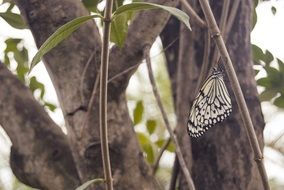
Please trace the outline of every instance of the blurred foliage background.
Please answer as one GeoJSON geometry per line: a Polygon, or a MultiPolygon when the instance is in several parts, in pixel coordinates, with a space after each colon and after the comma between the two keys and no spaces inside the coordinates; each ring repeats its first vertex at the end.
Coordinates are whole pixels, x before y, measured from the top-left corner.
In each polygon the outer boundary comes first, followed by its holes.
{"type": "MultiPolygon", "coordinates": [[[[276,190],[284,189],[284,128],[274,114],[284,116],[284,65],[283,61],[264,47],[260,47],[252,43],[254,68],[264,115],[269,127],[268,134],[265,130],[265,163],[270,179],[271,189],[276,190]]],[[[142,63],[134,76],[132,77],[127,90],[128,105],[134,124],[134,128],[144,154],[146,160],[152,167],[159,166],[156,173],[158,181],[163,187],[167,187],[171,176],[171,168],[173,163],[175,147],[169,140],[169,135],[165,128],[161,115],[156,103],[148,77],[146,64],[142,63]],[[157,166],[157,160],[160,154],[162,148],[167,142],[168,146],[163,153],[160,161],[157,166]]],[[[32,47],[26,42],[32,38],[9,36],[9,30],[20,30],[29,33],[19,14],[18,10],[10,0],[3,0],[0,5],[0,23],[1,27],[7,27],[6,33],[0,32],[0,59],[24,84],[30,88],[36,98],[46,109],[64,130],[63,117],[55,97],[54,89],[50,89],[50,79],[39,79],[39,74],[28,75],[30,59],[36,49],[34,43],[32,47]]],[[[175,126],[175,117],[172,100],[170,83],[165,64],[165,59],[163,53],[163,48],[158,37],[151,51],[154,74],[163,103],[170,121],[171,126],[175,126]]],[[[28,190],[32,189],[19,182],[13,175],[9,166],[9,154],[11,142],[5,133],[0,127],[0,190],[28,190]]],[[[126,35],[129,22],[134,15],[130,14],[125,17],[117,19],[117,23],[112,26],[117,32],[112,32],[111,37],[112,41],[121,46],[126,35]]],[[[255,6],[266,3],[265,8],[270,10],[272,15],[279,14],[278,7],[284,5],[276,1],[262,2],[255,0],[255,6]]],[[[90,12],[103,11],[101,0],[83,0],[84,4],[90,12]]],[[[254,10],[254,27],[259,22],[258,17],[258,13],[254,10]]],[[[121,5],[125,1],[117,0],[114,9],[121,5]]],[[[38,71],[46,72],[43,67],[38,71]]],[[[284,12],[284,7],[280,9],[284,12]]]]}

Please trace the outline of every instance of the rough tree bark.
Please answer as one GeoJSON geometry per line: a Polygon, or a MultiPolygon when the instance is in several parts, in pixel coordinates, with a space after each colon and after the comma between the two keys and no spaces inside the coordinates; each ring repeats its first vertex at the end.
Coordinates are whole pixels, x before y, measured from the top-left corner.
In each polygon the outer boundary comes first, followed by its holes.
{"type": "MultiPolygon", "coordinates": [[[[209,130],[207,134],[197,139],[191,139],[191,147],[186,134],[186,123],[188,115],[189,106],[193,99],[202,61],[206,29],[202,29],[193,26],[193,30],[190,34],[181,27],[180,34],[180,64],[182,72],[180,77],[183,82],[178,81],[177,71],[177,67],[173,68],[179,58],[177,53],[173,54],[173,50],[167,53],[166,52],[171,80],[175,81],[173,92],[175,96],[182,96],[182,102],[175,102],[177,107],[181,109],[177,118],[183,121],[183,125],[179,125],[178,134],[181,140],[182,146],[189,160],[189,166],[192,165],[191,169],[194,181],[197,189],[216,189],[220,190],[237,189],[242,189],[259,190],[263,188],[259,175],[244,127],[232,92],[230,93],[233,101],[233,113],[225,122],[209,130]],[[178,88],[181,88],[183,94],[179,94],[178,88]],[[192,152],[186,151],[192,149],[192,152]],[[192,155],[192,164],[190,162],[192,155]]],[[[251,16],[253,5],[252,1],[241,1],[233,27],[229,35],[227,45],[239,79],[247,103],[250,110],[251,117],[257,133],[261,146],[263,146],[263,138],[262,134],[264,126],[264,122],[261,110],[254,78],[254,72],[252,66],[250,39],[251,21],[251,16]]],[[[223,1],[210,1],[217,21],[219,20],[222,8],[223,1]]],[[[165,44],[179,31],[179,27],[174,29],[165,27],[163,37],[165,44]]],[[[188,2],[202,15],[198,1],[192,0],[188,2]]],[[[186,189],[184,178],[180,178],[179,183],[179,189],[186,189]]],[[[227,88],[230,85],[227,81],[227,88]]]]}
{"type": "MultiPolygon", "coordinates": [[[[68,133],[64,134],[32,96],[28,89],[21,84],[4,66],[0,64],[0,123],[12,140],[11,159],[12,170],[21,181],[35,188],[46,189],[69,190],[90,179],[103,177],[99,135],[98,108],[98,91],[88,118],[87,107],[99,71],[100,59],[101,38],[95,23],[90,21],[44,57],[44,63],[54,84],[63,111],[68,133]],[[85,127],[82,136],[79,135],[86,118],[87,118],[85,127]],[[87,66],[87,61],[94,52],[94,57],[87,66]]],[[[185,133],[188,110],[196,83],[201,62],[204,41],[203,36],[204,31],[194,26],[191,34],[182,27],[180,31],[180,46],[174,44],[166,54],[174,90],[174,97],[178,96],[184,103],[179,105],[178,118],[180,125],[178,129],[178,134],[181,140],[183,150],[189,165],[193,164],[192,171],[194,180],[198,189],[261,189],[258,174],[253,162],[252,154],[235,104],[233,113],[223,126],[213,128],[204,136],[197,140],[192,140],[192,156],[190,139],[185,133]],[[175,80],[177,70],[176,64],[179,60],[182,67],[182,84],[175,80]],[[176,89],[177,84],[185,93],[179,95],[176,89]]],[[[137,141],[131,122],[126,104],[125,92],[129,79],[134,72],[133,70],[109,82],[108,113],[110,152],[115,189],[158,189],[148,165],[145,162],[137,141]]],[[[251,64],[249,34],[250,30],[251,2],[242,1],[228,44],[231,55],[247,100],[259,137],[262,143],[263,120],[258,100],[251,64]]],[[[111,49],[110,56],[109,79],[132,66],[137,65],[143,59],[143,50],[146,45],[152,44],[163,28],[170,16],[165,12],[156,10],[138,13],[130,26],[124,47],[120,49],[115,46],[111,49]]],[[[41,45],[59,26],[79,16],[88,14],[79,0],[14,0],[33,33],[37,46],[41,45]]],[[[179,33],[179,27],[165,29],[163,41],[169,41],[179,33]]],[[[173,6],[177,5],[177,0],[154,0],[153,2],[173,6]]],[[[212,4],[216,13],[220,13],[220,2],[212,4]]],[[[193,0],[189,2],[198,10],[198,2],[193,0]]],[[[180,190],[185,188],[184,182],[181,177],[180,184],[180,190]]],[[[95,189],[103,189],[102,186],[95,189]]]]}

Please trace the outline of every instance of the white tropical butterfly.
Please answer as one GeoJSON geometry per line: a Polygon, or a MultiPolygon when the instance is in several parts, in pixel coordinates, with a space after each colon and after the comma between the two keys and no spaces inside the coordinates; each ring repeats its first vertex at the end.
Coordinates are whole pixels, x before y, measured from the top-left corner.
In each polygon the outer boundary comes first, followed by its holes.
{"type": "Polygon", "coordinates": [[[232,110],[231,100],[223,79],[223,72],[217,69],[218,68],[213,68],[213,71],[209,77],[205,81],[203,85],[193,103],[190,114],[187,126],[188,134],[193,137],[199,137],[212,126],[223,121],[224,119],[228,117],[232,110]]]}

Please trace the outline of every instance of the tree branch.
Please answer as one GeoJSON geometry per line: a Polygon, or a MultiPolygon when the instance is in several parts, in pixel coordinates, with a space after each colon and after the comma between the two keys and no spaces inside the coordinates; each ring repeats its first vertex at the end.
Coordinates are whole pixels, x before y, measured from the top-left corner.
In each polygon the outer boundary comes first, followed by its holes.
{"type": "Polygon", "coordinates": [[[45,111],[43,107],[35,100],[31,92],[0,62],[0,123],[8,135],[12,143],[10,159],[11,167],[16,176],[24,183],[33,187],[41,189],[52,189],[55,187],[60,190],[73,189],[80,184],[78,175],[76,171],[73,159],[67,142],[67,138],[56,124],[51,119],[45,111]]]}

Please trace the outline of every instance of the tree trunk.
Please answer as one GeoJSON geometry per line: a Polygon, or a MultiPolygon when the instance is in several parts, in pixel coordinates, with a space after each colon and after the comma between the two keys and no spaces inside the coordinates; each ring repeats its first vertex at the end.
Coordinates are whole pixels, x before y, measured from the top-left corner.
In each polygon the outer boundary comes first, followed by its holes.
{"type": "MultiPolygon", "coordinates": [[[[233,112],[230,117],[216,127],[212,127],[206,134],[199,138],[191,138],[191,145],[187,142],[189,137],[186,133],[186,124],[190,106],[195,95],[196,83],[198,79],[203,56],[205,36],[207,30],[193,26],[193,31],[190,33],[182,28],[180,31],[180,62],[178,63],[182,72],[178,73],[178,69],[172,69],[173,59],[176,62],[178,55],[166,54],[168,62],[170,76],[172,81],[177,81],[173,92],[174,96],[181,96],[180,102],[177,97],[175,104],[180,109],[178,117],[184,123],[178,126],[178,135],[182,145],[185,154],[189,160],[189,168],[191,164],[192,176],[197,189],[216,189],[233,190],[242,189],[259,190],[263,188],[257,168],[254,160],[254,156],[250,146],[242,120],[227,78],[225,77],[226,84],[230,92],[233,105],[233,112]],[[192,152],[188,151],[191,147],[192,152]],[[182,91],[178,91],[179,87],[182,91]]],[[[263,146],[263,138],[262,134],[264,126],[264,122],[258,97],[252,64],[250,38],[251,23],[253,3],[249,1],[241,1],[236,18],[231,31],[228,37],[227,46],[246,100],[257,135],[261,146],[263,146]]],[[[220,19],[223,1],[212,1],[211,5],[217,21],[220,19]]],[[[163,39],[169,39],[173,34],[167,32],[173,29],[165,27],[163,39]]],[[[195,6],[195,10],[201,14],[201,9],[198,1],[190,1],[190,4],[195,6]]],[[[179,179],[179,189],[187,189],[183,178],[179,179]]],[[[211,57],[213,52],[211,47],[211,57]]]]}

